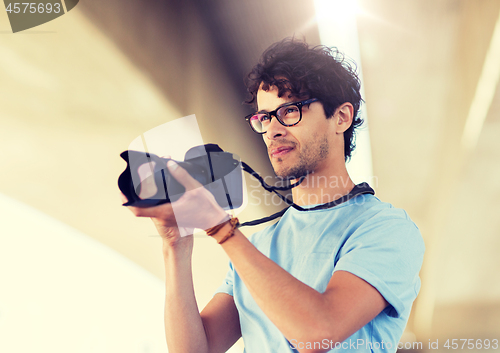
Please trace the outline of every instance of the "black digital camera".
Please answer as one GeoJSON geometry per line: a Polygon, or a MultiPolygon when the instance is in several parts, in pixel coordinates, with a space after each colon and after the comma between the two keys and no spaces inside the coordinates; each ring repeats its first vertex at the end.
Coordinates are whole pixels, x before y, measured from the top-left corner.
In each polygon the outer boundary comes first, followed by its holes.
{"type": "MultiPolygon", "coordinates": [[[[127,162],[127,167],[118,180],[118,185],[121,191],[127,198],[127,202],[123,206],[150,207],[178,200],[184,194],[185,188],[170,173],[166,165],[169,160],[150,153],[129,150],[123,152],[119,155],[127,162]]],[[[243,203],[242,169],[239,157],[231,153],[223,151],[217,144],[208,144],[194,147],[186,152],[184,161],[174,161],[213,194],[218,204],[224,209],[234,209],[240,207],[243,203]]]]}

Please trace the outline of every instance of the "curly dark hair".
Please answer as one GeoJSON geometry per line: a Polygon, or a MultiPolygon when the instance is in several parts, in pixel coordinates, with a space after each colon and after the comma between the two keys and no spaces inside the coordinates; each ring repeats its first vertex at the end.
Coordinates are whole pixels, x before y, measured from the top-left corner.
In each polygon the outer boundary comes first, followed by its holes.
{"type": "Polygon", "coordinates": [[[355,141],[354,130],[363,123],[363,119],[357,116],[362,100],[360,92],[360,81],[356,72],[356,64],[351,65],[337,49],[324,46],[317,46],[310,48],[307,43],[291,38],[287,38],[270,46],[262,55],[258,63],[248,75],[245,81],[248,91],[252,96],[244,102],[256,106],[256,99],[257,93],[262,83],[262,89],[268,90],[270,86],[277,86],[279,98],[287,93],[299,99],[316,98],[323,104],[324,111],[327,118],[331,118],[339,106],[346,102],[351,103],[354,108],[352,125],[344,133],[344,155],[347,162],[350,158],[352,152],[355,148],[355,141]]]}

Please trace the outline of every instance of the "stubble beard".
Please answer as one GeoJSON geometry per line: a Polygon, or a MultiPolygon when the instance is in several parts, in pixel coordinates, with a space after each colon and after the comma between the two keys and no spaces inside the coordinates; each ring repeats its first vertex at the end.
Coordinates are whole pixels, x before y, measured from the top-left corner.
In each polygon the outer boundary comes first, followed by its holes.
{"type": "MultiPolygon", "coordinates": [[[[285,179],[297,179],[315,171],[319,163],[325,159],[326,159],[329,154],[329,143],[327,135],[324,135],[321,139],[318,135],[313,137],[312,141],[319,141],[313,145],[305,145],[301,151],[299,151],[298,162],[291,166],[280,168],[280,166],[274,167],[275,174],[279,177],[285,179]]],[[[282,163],[285,158],[278,158],[276,162],[282,163]]]]}

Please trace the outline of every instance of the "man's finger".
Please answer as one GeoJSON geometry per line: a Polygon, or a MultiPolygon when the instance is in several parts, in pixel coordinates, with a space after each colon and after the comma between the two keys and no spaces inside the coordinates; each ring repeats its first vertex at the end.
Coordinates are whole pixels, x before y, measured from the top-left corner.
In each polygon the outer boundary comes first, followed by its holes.
{"type": "Polygon", "coordinates": [[[128,200],[126,196],[122,193],[120,191],[120,199],[122,203],[123,204],[128,202],[128,200]]]}
{"type": "Polygon", "coordinates": [[[135,216],[140,217],[149,217],[166,219],[171,220],[175,220],[175,216],[174,216],[171,203],[168,203],[160,205],[151,207],[135,207],[131,206],[127,207],[135,216]]]}
{"type": "Polygon", "coordinates": [[[172,160],[167,162],[167,166],[170,172],[175,179],[186,188],[186,191],[192,190],[203,186],[190,175],[187,171],[172,160]]]}

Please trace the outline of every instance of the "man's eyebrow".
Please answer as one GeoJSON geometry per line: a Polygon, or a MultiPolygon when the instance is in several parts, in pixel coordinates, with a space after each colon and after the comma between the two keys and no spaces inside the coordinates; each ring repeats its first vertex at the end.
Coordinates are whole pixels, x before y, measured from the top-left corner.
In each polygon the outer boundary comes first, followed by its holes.
{"type": "MultiPolygon", "coordinates": [[[[272,111],[280,109],[280,108],[293,103],[297,103],[294,101],[290,101],[292,102],[283,103],[277,107],[275,109],[271,110],[272,111]]],[[[258,110],[257,113],[269,113],[270,111],[264,109],[260,109],[262,110],[258,110]]]]}

